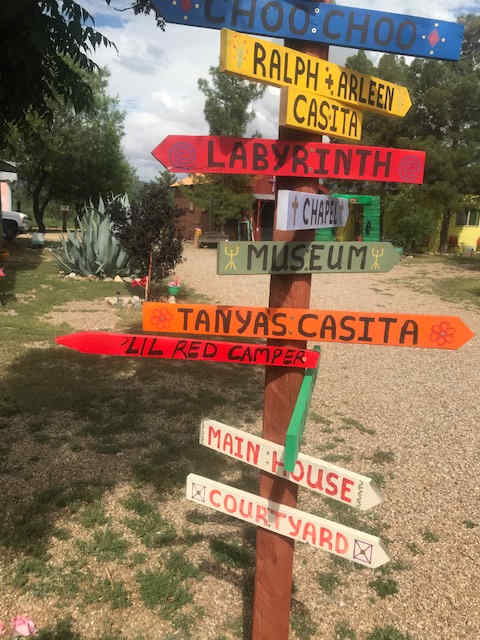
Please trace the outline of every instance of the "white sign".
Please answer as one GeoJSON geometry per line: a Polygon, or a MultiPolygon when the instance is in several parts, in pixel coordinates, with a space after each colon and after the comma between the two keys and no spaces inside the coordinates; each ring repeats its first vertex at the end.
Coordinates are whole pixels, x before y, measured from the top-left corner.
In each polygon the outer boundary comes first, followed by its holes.
{"type": "Polygon", "coordinates": [[[286,471],[283,465],[284,447],[280,445],[245,432],[214,420],[206,419],[201,421],[200,436],[200,444],[279,477],[284,478],[301,486],[364,511],[381,503],[383,499],[373,481],[369,478],[321,460],[299,453],[293,473],[286,471]]]}
{"type": "Polygon", "coordinates": [[[328,196],[288,190],[279,190],[277,194],[277,211],[276,226],[277,230],[296,230],[322,228],[337,227],[345,226],[348,216],[348,198],[335,198],[328,196]]]}
{"type": "Polygon", "coordinates": [[[270,500],[194,474],[189,474],[187,478],[186,493],[187,499],[290,538],[303,542],[338,556],[372,568],[383,565],[390,560],[379,538],[270,500]]]}

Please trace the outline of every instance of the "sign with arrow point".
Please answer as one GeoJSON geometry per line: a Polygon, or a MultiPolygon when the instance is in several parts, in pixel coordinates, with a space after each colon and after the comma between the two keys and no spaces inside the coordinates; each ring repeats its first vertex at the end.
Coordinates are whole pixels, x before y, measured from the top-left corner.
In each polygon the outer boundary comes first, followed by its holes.
{"type": "Polygon", "coordinates": [[[317,57],[311,56],[271,42],[226,29],[221,30],[220,70],[242,77],[279,87],[294,87],[299,91],[309,91],[346,103],[358,108],[386,115],[404,117],[412,105],[407,88],[402,86],[343,67],[317,57]]]}

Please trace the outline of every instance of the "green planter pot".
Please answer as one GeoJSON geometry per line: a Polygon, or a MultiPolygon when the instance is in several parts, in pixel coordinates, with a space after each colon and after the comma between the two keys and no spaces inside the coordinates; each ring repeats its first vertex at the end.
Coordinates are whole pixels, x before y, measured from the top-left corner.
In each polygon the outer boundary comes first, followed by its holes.
{"type": "Polygon", "coordinates": [[[168,294],[171,296],[177,296],[179,292],[180,288],[180,286],[173,286],[167,285],[168,289],[168,294]]]}

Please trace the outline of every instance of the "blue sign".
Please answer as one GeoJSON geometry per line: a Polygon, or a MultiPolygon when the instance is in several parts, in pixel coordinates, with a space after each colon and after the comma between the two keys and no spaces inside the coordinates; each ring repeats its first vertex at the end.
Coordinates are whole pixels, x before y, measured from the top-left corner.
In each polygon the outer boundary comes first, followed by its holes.
{"type": "Polygon", "coordinates": [[[459,60],[464,26],[456,23],[392,13],[326,4],[288,0],[152,0],[167,22],[215,29],[228,28],[242,32],[272,37],[297,39],[320,42],[339,46],[380,51],[390,53],[436,59],[459,60]]]}

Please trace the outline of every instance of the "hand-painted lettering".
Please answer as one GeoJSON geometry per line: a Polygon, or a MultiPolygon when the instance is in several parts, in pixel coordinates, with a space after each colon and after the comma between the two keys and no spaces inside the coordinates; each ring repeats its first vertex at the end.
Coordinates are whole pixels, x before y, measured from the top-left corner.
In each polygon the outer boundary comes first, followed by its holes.
{"type": "Polygon", "coordinates": [[[302,524],[302,521],[300,517],[295,523],[295,520],[293,516],[289,515],[287,517],[288,524],[290,525],[291,529],[288,535],[295,537],[299,535],[302,524]]]}
{"type": "Polygon", "coordinates": [[[216,489],[212,489],[209,493],[209,500],[212,505],[217,508],[221,508],[221,504],[220,502],[218,503],[214,501],[214,498],[218,496],[222,496],[220,491],[216,489]]]}
{"type": "Polygon", "coordinates": [[[287,518],[286,514],[279,510],[268,508],[268,512],[272,515],[274,516],[274,525],[275,529],[279,530],[281,526],[282,519],[287,518]]]}
{"type": "Polygon", "coordinates": [[[354,485],[355,484],[353,480],[344,477],[342,478],[341,489],[341,499],[346,502],[351,503],[351,497],[347,494],[351,494],[351,490],[354,485]]]}
{"type": "Polygon", "coordinates": [[[227,494],[224,498],[223,504],[226,511],[231,514],[235,513],[237,510],[237,502],[236,497],[230,494],[227,494]]]}
{"type": "Polygon", "coordinates": [[[255,522],[257,524],[261,524],[268,529],[269,525],[267,518],[267,507],[258,504],[254,506],[256,506],[255,522]]]}

